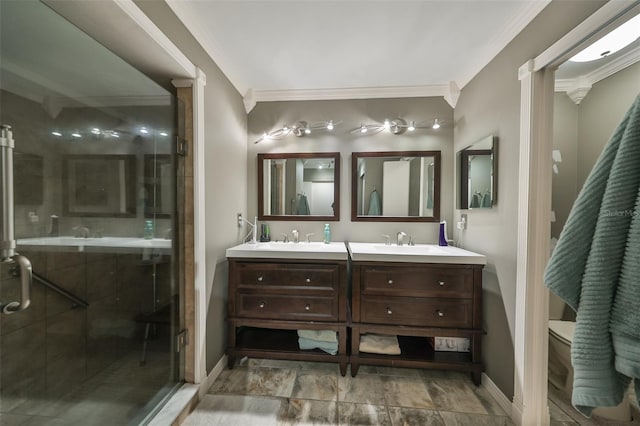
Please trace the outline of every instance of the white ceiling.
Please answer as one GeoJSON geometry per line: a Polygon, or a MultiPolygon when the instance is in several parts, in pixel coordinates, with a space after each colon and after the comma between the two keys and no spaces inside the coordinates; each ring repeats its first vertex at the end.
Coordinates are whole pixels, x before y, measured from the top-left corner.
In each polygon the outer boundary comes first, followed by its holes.
{"type": "Polygon", "coordinates": [[[340,91],[347,97],[378,97],[435,95],[462,88],[526,26],[547,5],[550,0],[497,0],[365,1],[359,0],[339,1],[295,0],[283,1],[213,0],[207,1],[165,0],[242,95],[255,101],[267,100],[340,98],[340,91]]]}

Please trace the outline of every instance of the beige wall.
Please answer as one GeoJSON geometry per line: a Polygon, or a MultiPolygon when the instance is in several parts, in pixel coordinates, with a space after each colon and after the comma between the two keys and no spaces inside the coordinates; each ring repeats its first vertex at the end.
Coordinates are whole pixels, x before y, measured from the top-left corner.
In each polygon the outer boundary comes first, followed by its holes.
{"type": "Polygon", "coordinates": [[[578,127],[579,151],[578,166],[577,187],[581,188],[605,145],[631,105],[640,92],[640,63],[635,64],[595,84],[578,107],[579,114],[578,127]]]}
{"type": "Polygon", "coordinates": [[[224,353],[226,333],[225,323],[227,284],[226,248],[235,245],[238,235],[236,224],[236,213],[246,211],[247,174],[246,169],[246,124],[247,120],[242,98],[226,77],[165,3],[158,1],[140,0],[135,3],[173,42],[189,60],[206,73],[205,102],[205,162],[206,278],[208,307],[206,336],[207,344],[207,372],[212,369],[224,353]]]}
{"type": "Polygon", "coordinates": [[[556,220],[551,226],[551,236],[557,239],[565,223],[578,191],[577,180],[578,154],[578,106],[564,93],[556,93],[554,99],[553,149],[561,152],[562,162],[557,164],[558,173],[553,175],[552,186],[552,208],[555,212],[556,220]]]}
{"type": "MultiPolygon", "coordinates": [[[[487,333],[484,339],[483,356],[487,374],[508,398],[513,395],[513,351],[516,283],[517,227],[520,96],[520,83],[518,79],[518,68],[527,60],[539,54],[601,6],[605,1],[591,1],[569,2],[556,0],[551,3],[495,58],[463,89],[455,110],[455,151],[459,150],[492,133],[499,137],[498,196],[497,206],[491,210],[481,209],[468,211],[468,227],[462,239],[466,248],[488,255],[488,264],[483,275],[484,299],[484,326],[487,333]]],[[[461,211],[455,211],[457,217],[461,211]]]]}
{"type": "Polygon", "coordinates": [[[577,195],[607,142],[640,92],[640,63],[637,63],[594,84],[592,88],[580,104],[576,105],[565,93],[556,93],[554,100],[554,148],[562,151],[562,163],[558,164],[559,173],[554,175],[552,205],[556,213],[556,223],[552,224],[552,236],[558,237],[577,195]]]}
{"type": "MultiPolygon", "coordinates": [[[[434,223],[360,222],[351,222],[351,152],[375,151],[442,150],[441,217],[449,220],[452,216],[453,167],[452,132],[453,110],[442,97],[420,98],[321,101],[275,102],[258,103],[248,116],[248,210],[251,216],[257,213],[257,154],[268,152],[341,152],[340,221],[331,223],[333,241],[382,242],[381,234],[395,235],[399,230],[413,236],[415,243],[437,243],[438,225],[434,223]],[[437,118],[450,123],[438,130],[416,130],[413,134],[395,135],[385,132],[367,136],[348,132],[362,123],[383,122],[385,118],[392,119],[399,116],[408,120],[420,121],[437,118]],[[282,139],[254,143],[264,132],[301,120],[311,122],[331,120],[344,122],[330,133],[324,132],[300,138],[290,135],[282,139]]],[[[301,234],[315,233],[314,238],[319,241],[322,237],[323,222],[295,221],[269,221],[272,238],[282,238],[281,234],[297,228],[301,234]]]]}

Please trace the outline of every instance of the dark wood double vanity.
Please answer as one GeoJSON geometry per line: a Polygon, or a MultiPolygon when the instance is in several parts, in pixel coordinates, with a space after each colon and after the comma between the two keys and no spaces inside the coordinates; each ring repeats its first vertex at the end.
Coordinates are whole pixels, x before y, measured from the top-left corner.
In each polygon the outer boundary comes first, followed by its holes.
{"type": "Polygon", "coordinates": [[[228,364],[231,369],[239,357],[245,357],[334,362],[339,364],[342,375],[346,375],[347,365],[351,363],[351,375],[356,376],[360,365],[372,365],[437,369],[471,372],[474,383],[479,384],[483,366],[481,360],[482,314],[482,272],[484,257],[455,247],[411,246],[400,247],[358,243],[351,243],[349,253],[342,243],[332,243],[328,254],[321,243],[269,243],[265,244],[244,244],[226,251],[229,260],[228,331],[228,364]],[[318,349],[302,350],[298,347],[298,330],[331,330],[337,332],[338,354],[332,355],[318,349]],[[371,333],[396,336],[401,350],[399,356],[360,352],[361,335],[371,333]],[[469,338],[469,352],[435,351],[433,337],[469,338]],[[420,251],[433,251],[430,257],[420,251]]]}

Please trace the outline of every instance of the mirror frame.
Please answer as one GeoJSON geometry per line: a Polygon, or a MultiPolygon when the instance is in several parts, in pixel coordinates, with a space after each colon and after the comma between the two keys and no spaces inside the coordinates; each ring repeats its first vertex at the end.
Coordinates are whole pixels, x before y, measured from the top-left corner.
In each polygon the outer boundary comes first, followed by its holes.
{"type": "Polygon", "coordinates": [[[63,155],[62,160],[63,204],[63,212],[64,216],[83,217],[137,217],[136,193],[138,188],[136,184],[137,180],[136,161],[136,155],[113,155],[106,154],[102,155],[63,155]],[[70,163],[74,161],[84,161],[88,162],[99,161],[107,162],[112,161],[124,161],[126,166],[125,171],[124,182],[130,184],[125,187],[124,195],[126,202],[126,212],[100,209],[77,211],[74,209],[78,202],[77,195],[73,194],[69,187],[79,179],[76,175],[74,170],[70,168],[70,163]]]}
{"type": "Polygon", "coordinates": [[[374,222],[440,222],[440,200],[441,178],[441,151],[382,151],[380,152],[352,152],[351,188],[351,221],[374,222]],[[358,193],[357,195],[358,169],[358,160],[362,158],[379,157],[416,157],[434,157],[434,169],[433,216],[358,216],[357,211],[358,193]]]}
{"type": "Polygon", "coordinates": [[[498,193],[498,136],[490,135],[475,142],[462,150],[458,151],[459,157],[458,167],[459,169],[459,183],[458,188],[459,192],[457,199],[456,208],[462,210],[489,209],[493,208],[497,205],[498,193]],[[468,159],[470,155],[492,155],[492,202],[491,207],[487,208],[469,207],[468,192],[468,159]],[[492,149],[472,149],[476,143],[482,142],[490,137],[492,141],[492,149]]]}
{"type": "Polygon", "coordinates": [[[261,153],[257,155],[258,167],[257,166],[258,182],[257,190],[258,194],[258,220],[285,221],[340,221],[340,152],[322,152],[320,153],[261,153]],[[270,215],[264,214],[264,160],[277,159],[309,159],[311,158],[325,158],[332,159],[334,163],[334,215],[330,216],[326,215],[270,215]]]}

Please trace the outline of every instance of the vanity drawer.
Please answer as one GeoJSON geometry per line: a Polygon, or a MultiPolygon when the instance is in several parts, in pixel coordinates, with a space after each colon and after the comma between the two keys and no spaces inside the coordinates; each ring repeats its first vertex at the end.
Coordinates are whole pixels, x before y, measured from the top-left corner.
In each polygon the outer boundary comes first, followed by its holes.
{"type": "Polygon", "coordinates": [[[268,295],[244,294],[241,293],[237,295],[236,312],[236,316],[240,317],[253,318],[275,319],[280,320],[286,319],[293,320],[330,321],[338,321],[338,308],[337,299],[332,297],[304,296],[268,295]]]}
{"type": "Polygon", "coordinates": [[[442,327],[472,327],[472,299],[448,299],[400,297],[377,297],[363,296],[361,306],[361,321],[365,323],[442,327]]]}
{"type": "Polygon", "coordinates": [[[237,276],[237,285],[239,288],[246,287],[264,286],[283,287],[295,287],[311,289],[334,289],[338,287],[339,277],[339,266],[335,265],[301,264],[289,264],[267,263],[251,264],[253,263],[238,263],[236,272],[237,276]]]}
{"type": "Polygon", "coordinates": [[[366,294],[395,295],[425,297],[466,298],[471,298],[473,294],[473,273],[472,269],[428,267],[404,267],[382,266],[372,266],[370,267],[362,267],[361,277],[362,293],[366,294]]]}

